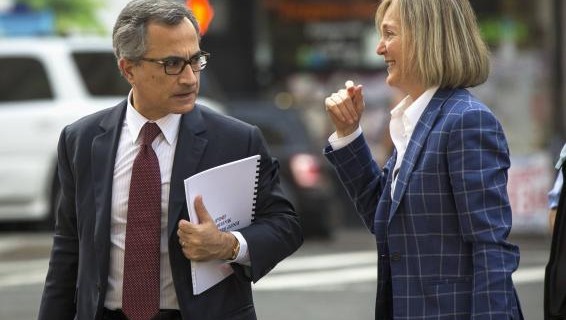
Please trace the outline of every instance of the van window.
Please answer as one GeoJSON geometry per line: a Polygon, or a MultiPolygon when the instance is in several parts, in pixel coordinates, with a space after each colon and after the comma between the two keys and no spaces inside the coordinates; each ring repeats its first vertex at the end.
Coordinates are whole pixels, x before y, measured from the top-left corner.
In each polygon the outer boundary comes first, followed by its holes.
{"type": "Polygon", "coordinates": [[[120,75],[114,54],[111,52],[75,52],[72,56],[76,63],[82,78],[89,93],[93,96],[123,96],[127,95],[131,87],[127,81],[120,75]]]}
{"type": "Polygon", "coordinates": [[[28,57],[0,57],[0,102],[27,101],[32,100],[49,99],[53,99],[53,93],[48,80],[46,72],[42,64],[36,59],[28,57]]]}

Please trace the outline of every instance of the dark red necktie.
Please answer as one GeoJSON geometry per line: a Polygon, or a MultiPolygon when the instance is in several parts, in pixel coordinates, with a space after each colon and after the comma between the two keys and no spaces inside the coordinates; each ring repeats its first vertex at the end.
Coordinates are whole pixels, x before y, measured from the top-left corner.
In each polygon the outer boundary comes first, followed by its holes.
{"type": "Polygon", "coordinates": [[[156,136],[161,132],[157,124],[147,122],[141,130],[143,142],[140,150],[133,164],[129,195],[126,231],[123,287],[122,310],[129,320],[149,320],[159,312],[160,302],[160,241],[161,219],[161,179],[158,159],[151,145],[156,136]]]}

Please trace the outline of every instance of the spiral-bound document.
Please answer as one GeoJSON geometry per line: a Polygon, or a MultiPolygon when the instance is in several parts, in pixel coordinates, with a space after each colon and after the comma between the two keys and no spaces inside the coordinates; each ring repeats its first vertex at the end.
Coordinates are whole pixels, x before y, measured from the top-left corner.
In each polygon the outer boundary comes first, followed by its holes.
{"type": "MultiPolygon", "coordinates": [[[[194,200],[197,195],[202,195],[204,205],[220,231],[233,231],[250,225],[254,219],[260,155],[257,155],[224,164],[196,174],[184,180],[186,198],[190,221],[198,224],[198,218],[194,208],[194,200]]],[[[232,267],[223,260],[216,260],[204,262],[191,261],[193,294],[200,294],[224,279],[234,272],[232,267]]]]}

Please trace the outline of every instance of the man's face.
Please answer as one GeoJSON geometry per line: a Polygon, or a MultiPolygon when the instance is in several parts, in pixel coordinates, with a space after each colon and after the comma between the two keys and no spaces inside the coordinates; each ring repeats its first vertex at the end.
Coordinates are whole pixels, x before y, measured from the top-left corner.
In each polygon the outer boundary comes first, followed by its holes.
{"type": "MultiPolygon", "coordinates": [[[[177,114],[183,114],[191,111],[194,107],[199,88],[200,72],[194,72],[189,63],[179,75],[169,75],[165,73],[163,65],[153,62],[143,60],[136,63],[123,58],[119,64],[133,88],[133,104],[137,111],[150,120],[155,120],[172,113],[177,114]]],[[[200,54],[199,40],[195,28],[186,17],[180,24],[174,26],[152,23],[148,25],[146,38],[147,42],[147,51],[143,58],[157,60],[162,60],[168,58],[177,57],[188,59],[200,54]]]]}

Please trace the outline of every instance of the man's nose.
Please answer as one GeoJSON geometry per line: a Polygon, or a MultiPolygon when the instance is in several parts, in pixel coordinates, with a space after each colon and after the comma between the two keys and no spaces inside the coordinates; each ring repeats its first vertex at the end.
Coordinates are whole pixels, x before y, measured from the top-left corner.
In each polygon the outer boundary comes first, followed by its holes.
{"type": "Polygon", "coordinates": [[[194,72],[190,66],[191,65],[187,65],[183,71],[179,74],[179,81],[182,83],[193,84],[197,82],[197,75],[195,71],[194,72]]]}

